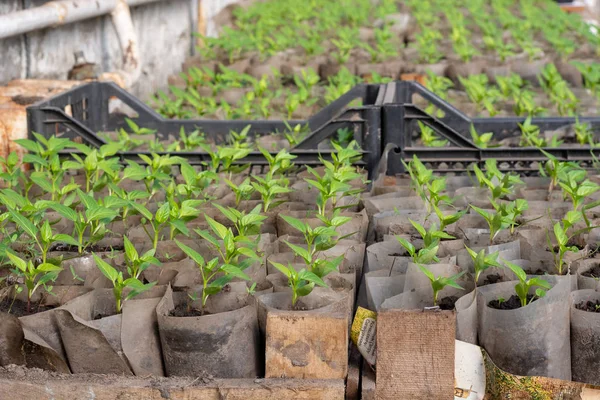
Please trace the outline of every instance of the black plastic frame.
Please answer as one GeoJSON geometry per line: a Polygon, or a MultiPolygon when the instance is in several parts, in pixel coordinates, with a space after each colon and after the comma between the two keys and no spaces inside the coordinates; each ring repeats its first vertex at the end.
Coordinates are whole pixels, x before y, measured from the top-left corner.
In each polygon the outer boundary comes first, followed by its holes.
{"type": "MultiPolygon", "coordinates": [[[[187,131],[199,129],[210,139],[217,143],[225,143],[230,131],[240,131],[250,124],[250,135],[263,135],[287,130],[285,121],[271,121],[237,120],[228,121],[206,120],[183,120],[165,119],[144,103],[115,84],[106,82],[95,82],[82,85],[28,107],[27,112],[29,132],[36,132],[48,137],[57,134],[98,148],[106,142],[95,133],[105,131],[114,131],[126,126],[123,114],[110,112],[110,101],[117,99],[137,113],[136,123],[146,128],[155,129],[161,138],[166,138],[170,134],[177,134],[182,126],[187,131]]],[[[363,150],[363,159],[359,164],[371,171],[381,156],[380,117],[380,107],[377,103],[380,86],[363,84],[355,87],[308,119],[287,121],[289,125],[308,125],[311,132],[303,141],[289,151],[298,157],[295,162],[304,165],[320,165],[319,157],[330,158],[331,150],[318,149],[319,143],[333,136],[340,129],[346,127],[354,130],[355,138],[363,150]],[[363,104],[357,107],[350,106],[357,99],[363,104]]],[[[188,159],[193,165],[199,165],[210,158],[204,152],[183,152],[177,154],[188,159]]],[[[266,161],[260,152],[255,152],[239,162],[248,162],[258,165],[265,165],[266,161]]],[[[123,152],[118,155],[124,159],[139,159],[139,154],[149,152],[123,152]]]]}
{"type": "MultiPolygon", "coordinates": [[[[472,142],[469,132],[471,123],[478,132],[493,132],[496,139],[520,135],[519,123],[523,123],[526,118],[471,118],[416,82],[401,81],[384,84],[359,84],[308,119],[288,121],[290,125],[308,125],[311,133],[289,152],[298,156],[296,162],[301,165],[320,165],[320,157],[331,158],[331,150],[319,149],[319,143],[331,137],[341,128],[352,128],[363,151],[363,160],[357,163],[368,169],[371,180],[384,168],[377,167],[385,149],[391,151],[387,156],[387,174],[403,173],[403,164],[415,155],[441,173],[466,171],[471,163],[481,164],[488,158],[497,158],[503,170],[512,170],[527,174],[537,172],[536,162],[546,159],[538,148],[497,148],[481,149],[472,142]],[[413,147],[412,134],[418,121],[428,125],[440,136],[448,140],[452,147],[437,148],[413,147]],[[444,112],[443,119],[432,116],[413,104],[414,95],[420,96],[444,112]],[[352,101],[361,100],[361,106],[352,106],[352,101]]],[[[249,125],[251,135],[262,135],[285,131],[285,121],[257,121],[173,120],[163,118],[147,105],[113,83],[93,82],[78,87],[30,106],[27,110],[29,130],[46,136],[59,135],[94,146],[100,146],[106,142],[95,133],[105,131],[113,131],[125,126],[124,115],[110,112],[110,99],[118,99],[138,114],[136,122],[141,126],[157,130],[157,134],[164,138],[171,134],[177,134],[182,126],[187,131],[199,129],[217,143],[224,143],[230,131],[240,130],[249,125]]],[[[600,150],[585,146],[564,146],[545,150],[562,160],[579,161],[585,168],[591,168],[596,158],[600,158],[600,150]]],[[[542,131],[553,130],[576,123],[576,118],[560,117],[543,117],[531,119],[542,131]]],[[[207,153],[197,152],[177,153],[195,165],[200,165],[209,159],[207,153]]],[[[268,164],[260,152],[254,152],[242,161],[262,166],[268,164]]],[[[581,117],[578,121],[589,123],[595,131],[600,128],[600,117],[581,117]]],[[[123,159],[140,160],[138,152],[123,152],[118,155],[123,159]]]]}

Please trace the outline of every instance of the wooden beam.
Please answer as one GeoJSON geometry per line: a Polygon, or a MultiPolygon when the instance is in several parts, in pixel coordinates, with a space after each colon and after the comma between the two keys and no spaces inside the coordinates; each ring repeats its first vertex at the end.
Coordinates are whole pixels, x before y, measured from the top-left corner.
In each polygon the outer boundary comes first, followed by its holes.
{"type": "Polygon", "coordinates": [[[309,400],[344,400],[345,385],[343,379],[331,380],[258,379],[235,379],[229,380],[198,378],[151,378],[145,379],[136,377],[130,378],[113,376],[91,375],[59,375],[37,370],[32,371],[19,367],[11,367],[10,370],[0,368],[0,393],[18,393],[19,400],[49,400],[53,399],[70,400],[90,399],[101,400],[133,399],[160,400],[168,399],[175,400],[218,400],[222,399],[235,400],[309,400]]]}

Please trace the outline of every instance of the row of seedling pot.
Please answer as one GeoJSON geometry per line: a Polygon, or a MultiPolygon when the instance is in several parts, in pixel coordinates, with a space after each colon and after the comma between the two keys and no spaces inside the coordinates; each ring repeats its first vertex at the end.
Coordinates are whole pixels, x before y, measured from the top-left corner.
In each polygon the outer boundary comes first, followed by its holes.
{"type": "MultiPolygon", "coordinates": [[[[338,154],[318,168],[299,171],[286,150],[268,158],[269,168],[265,175],[248,175],[252,171],[223,159],[197,170],[177,156],[153,156],[145,159],[145,165],[129,162],[127,166],[120,165],[110,144],[95,150],[58,138],[19,141],[29,152],[22,161],[32,164],[30,172],[24,172],[15,154],[1,161],[4,167],[0,226],[3,287],[0,308],[3,329],[1,345],[2,365],[16,364],[64,373],[82,373],[229,378],[283,377],[294,378],[344,378],[347,372],[349,323],[354,307],[355,289],[361,277],[368,223],[367,212],[360,207],[360,194],[365,186],[366,174],[351,164],[360,154],[355,144],[338,148],[338,154]],[[60,159],[58,151],[74,147],[86,156],[69,160],[60,159]]],[[[234,146],[218,148],[215,153],[232,154],[240,150],[234,146]]]]}
{"type": "Polygon", "coordinates": [[[406,165],[408,176],[374,182],[372,193],[363,200],[371,222],[368,238],[363,290],[359,294],[358,303],[375,311],[394,309],[454,310],[456,318],[456,339],[480,345],[500,368],[517,375],[543,376],[596,384],[600,382],[597,342],[599,336],[600,308],[599,297],[600,260],[597,255],[599,190],[598,177],[572,163],[559,161],[550,156],[539,165],[543,177],[520,177],[514,173],[501,171],[503,165],[489,159],[481,169],[474,164],[466,176],[437,176],[416,158],[406,165]]]}

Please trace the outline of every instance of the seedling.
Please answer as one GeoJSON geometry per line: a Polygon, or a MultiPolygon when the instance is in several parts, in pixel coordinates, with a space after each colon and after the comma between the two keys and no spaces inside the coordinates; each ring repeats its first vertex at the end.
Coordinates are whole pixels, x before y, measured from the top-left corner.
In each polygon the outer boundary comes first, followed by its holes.
{"type": "Polygon", "coordinates": [[[265,212],[271,211],[272,209],[285,202],[285,199],[277,199],[283,194],[292,192],[292,190],[286,186],[290,183],[286,178],[278,179],[273,179],[269,174],[264,178],[257,176],[253,176],[256,182],[252,182],[252,185],[256,191],[260,194],[263,202],[265,212]]]}
{"type": "Polygon", "coordinates": [[[476,130],[473,124],[471,124],[470,131],[471,136],[475,145],[481,148],[486,148],[490,147],[489,144],[491,141],[493,137],[493,133],[491,132],[479,134],[476,130]]]}
{"type": "Polygon", "coordinates": [[[201,296],[201,303],[202,307],[201,312],[203,316],[207,300],[210,295],[214,295],[218,293],[234,278],[239,278],[250,281],[250,277],[244,273],[242,269],[235,265],[226,263],[219,263],[219,258],[217,257],[207,262],[204,259],[200,254],[191,248],[176,240],[177,244],[184,253],[194,261],[199,269],[202,277],[202,282],[203,288],[201,296]]]}
{"type": "Polygon", "coordinates": [[[480,250],[479,253],[476,252],[465,245],[465,247],[472,259],[474,264],[475,275],[474,280],[476,286],[482,272],[486,270],[491,267],[501,268],[502,266],[498,261],[499,252],[495,252],[487,255],[485,249],[480,250]]]}
{"type": "MultiPolygon", "coordinates": [[[[31,299],[36,290],[41,286],[46,286],[50,281],[55,281],[62,268],[53,264],[44,262],[36,266],[34,264],[33,260],[25,260],[10,252],[6,252],[11,264],[15,267],[12,271],[14,274],[23,278],[25,288],[27,289],[27,312],[30,312],[31,299]]],[[[50,291],[52,287],[48,287],[48,291],[50,291]]]]}
{"type": "Polygon", "coordinates": [[[488,159],[485,163],[486,170],[485,174],[477,165],[473,165],[473,169],[481,187],[486,187],[489,189],[491,196],[491,201],[494,202],[499,199],[505,198],[514,194],[515,186],[523,183],[517,175],[512,173],[502,173],[497,167],[497,163],[495,159],[488,159]]]}
{"type": "Polygon", "coordinates": [[[125,279],[122,272],[116,269],[95,254],[92,254],[98,268],[102,273],[113,285],[113,293],[116,304],[116,310],[117,314],[121,314],[123,302],[124,302],[148,290],[154,286],[157,282],[153,282],[145,284],[133,276],[125,279]],[[126,289],[130,291],[123,298],[124,292],[126,289]]]}
{"type": "Polygon", "coordinates": [[[128,238],[124,236],[123,238],[124,242],[124,247],[125,263],[126,263],[129,276],[138,279],[145,270],[152,265],[160,266],[160,262],[154,257],[155,251],[154,249],[150,249],[140,256],[134,246],[128,238]]]}
{"type": "Polygon", "coordinates": [[[77,192],[80,200],[85,207],[85,211],[76,211],[59,203],[52,202],[47,205],[65,218],[73,222],[74,226],[73,236],[77,238],[79,253],[83,253],[86,248],[103,239],[107,231],[106,225],[118,216],[118,211],[114,208],[120,208],[127,203],[123,200],[113,197],[108,197],[101,201],[97,201],[92,197],[84,193],[78,189],[77,192]],[[85,232],[89,235],[84,238],[85,232]]]}
{"type": "Polygon", "coordinates": [[[250,198],[252,194],[255,190],[254,186],[250,183],[250,178],[246,178],[239,186],[230,181],[225,179],[226,184],[231,188],[235,195],[236,206],[238,206],[242,200],[246,200],[250,198]]]}
{"type": "Polygon", "coordinates": [[[545,138],[541,137],[541,133],[539,127],[531,123],[531,116],[529,116],[524,122],[523,124],[518,123],[522,133],[520,145],[522,146],[539,147],[546,147],[546,143],[545,138]]]}
{"type": "Polygon", "coordinates": [[[595,140],[594,139],[594,135],[590,123],[580,123],[579,119],[580,118],[576,117],[576,122],[574,126],[575,133],[577,142],[582,145],[589,145],[593,147],[596,146],[595,140]]]}
{"type": "Polygon", "coordinates": [[[540,175],[549,177],[551,180],[548,190],[550,196],[553,190],[558,184],[559,181],[567,181],[569,171],[580,168],[577,163],[564,161],[560,161],[551,154],[542,149],[539,150],[549,159],[544,163],[540,165],[540,175]]]}
{"type": "Polygon", "coordinates": [[[177,241],[178,246],[191,258],[194,260],[200,269],[203,279],[202,307],[206,306],[206,300],[208,296],[220,292],[225,285],[235,277],[250,281],[250,278],[244,271],[256,261],[260,258],[255,251],[257,243],[251,241],[245,236],[235,236],[231,228],[227,228],[223,225],[206,215],[205,216],[212,233],[207,230],[196,230],[197,234],[204,239],[219,253],[219,257],[205,263],[201,255],[190,248],[177,241]]]}
{"type": "Polygon", "coordinates": [[[142,223],[142,227],[149,238],[152,242],[153,250],[157,249],[158,243],[162,230],[169,227],[169,240],[173,240],[178,232],[188,237],[190,233],[186,223],[196,218],[201,212],[196,208],[204,201],[198,200],[184,200],[180,204],[173,202],[167,202],[161,205],[153,215],[144,205],[133,203],[134,208],[143,216],[142,223]],[[146,229],[145,223],[149,223],[152,228],[152,233],[146,229]]]}
{"type": "Polygon", "coordinates": [[[272,265],[287,277],[289,285],[292,290],[292,306],[295,307],[299,297],[306,296],[311,293],[315,285],[323,287],[327,287],[326,283],[319,277],[315,274],[302,268],[300,271],[296,271],[291,265],[286,266],[276,262],[270,261],[272,265]]]}
{"type": "Polygon", "coordinates": [[[210,170],[205,170],[198,172],[189,164],[186,162],[181,162],[180,169],[184,182],[177,185],[177,193],[187,199],[197,198],[201,196],[206,200],[210,197],[205,192],[208,187],[215,182],[219,181],[218,174],[210,170]]]}
{"type": "Polygon", "coordinates": [[[404,247],[412,259],[412,262],[416,264],[428,264],[434,262],[438,262],[439,258],[437,257],[437,253],[439,249],[439,245],[435,243],[429,247],[427,247],[417,250],[414,245],[407,240],[397,235],[396,238],[400,244],[404,247]]]}
{"type": "Polygon", "coordinates": [[[442,290],[447,286],[463,290],[463,287],[456,282],[460,277],[466,273],[466,271],[461,271],[461,272],[450,277],[446,277],[440,276],[436,278],[434,274],[428,269],[424,266],[418,263],[416,264],[421,271],[430,281],[433,292],[433,306],[437,306],[439,293],[442,290]]]}
{"type": "Polygon", "coordinates": [[[198,130],[195,130],[188,134],[187,135],[182,125],[179,135],[179,139],[174,142],[167,147],[167,151],[171,152],[188,151],[193,151],[197,149],[202,145],[206,143],[206,139],[202,133],[198,130]]]}
{"type": "Polygon", "coordinates": [[[420,121],[417,121],[421,132],[421,139],[423,143],[426,147],[445,147],[448,143],[448,141],[444,139],[440,139],[435,133],[433,129],[427,125],[426,125],[420,121]]]}
{"type": "Polygon", "coordinates": [[[42,264],[47,263],[47,255],[52,244],[57,243],[63,243],[79,247],[80,243],[69,235],[61,234],[54,234],[48,220],[44,220],[44,221],[39,229],[36,225],[16,211],[9,209],[10,219],[16,224],[17,228],[28,236],[37,245],[42,264]]]}
{"type": "Polygon", "coordinates": [[[225,208],[214,202],[213,206],[220,210],[221,213],[233,223],[239,236],[246,237],[260,234],[260,228],[263,222],[267,217],[261,214],[261,205],[259,204],[247,214],[232,207],[225,208]]]}
{"type": "Polygon", "coordinates": [[[298,157],[291,154],[284,149],[280,150],[275,156],[271,155],[267,150],[259,147],[259,149],[269,164],[269,170],[268,174],[272,177],[279,175],[283,176],[287,174],[290,170],[294,168],[294,164],[292,160],[298,157]]]}
{"type": "Polygon", "coordinates": [[[162,188],[161,183],[171,179],[171,167],[184,161],[182,157],[166,155],[160,156],[153,152],[150,158],[143,154],[138,155],[146,163],[145,167],[131,160],[127,160],[129,166],[124,169],[123,176],[123,180],[128,179],[143,182],[151,198],[162,188]]]}
{"type": "Polygon", "coordinates": [[[497,210],[494,212],[487,211],[475,206],[471,205],[469,206],[485,219],[488,225],[490,232],[489,239],[489,243],[492,244],[495,237],[499,234],[501,230],[508,228],[511,224],[511,221],[508,219],[502,213],[497,210]]]}
{"type": "Polygon", "coordinates": [[[446,233],[442,229],[438,230],[436,224],[432,224],[428,230],[424,228],[421,224],[410,219],[409,220],[415,229],[420,234],[422,238],[424,243],[423,247],[427,248],[438,244],[441,239],[454,239],[456,238],[446,233]]]}
{"type": "Polygon", "coordinates": [[[93,189],[100,176],[100,172],[107,169],[114,170],[118,169],[118,158],[109,158],[113,156],[121,149],[119,143],[111,143],[101,147],[100,149],[91,149],[86,146],[82,146],[78,145],[77,148],[84,153],[84,159],[77,154],[73,153],[72,156],[76,161],[66,160],[62,165],[64,169],[73,169],[78,170],[83,169],[85,176],[85,189],[86,193],[93,189]]]}
{"type": "Polygon", "coordinates": [[[566,173],[563,181],[559,181],[559,185],[562,187],[564,196],[570,198],[573,205],[573,210],[580,210],[585,198],[600,190],[600,186],[586,178],[587,172],[582,169],[572,169],[566,173]]]}
{"type": "Polygon", "coordinates": [[[560,115],[571,115],[575,114],[578,102],[579,101],[573,92],[569,89],[568,84],[562,77],[554,64],[548,64],[542,71],[541,75],[538,78],[540,84],[557,108],[560,115]]]}
{"type": "Polygon", "coordinates": [[[151,135],[156,133],[156,130],[151,129],[147,128],[141,127],[133,121],[133,120],[126,117],[125,121],[133,134],[136,135],[151,135]]]}
{"type": "Polygon", "coordinates": [[[467,210],[460,211],[455,213],[446,215],[435,205],[432,206],[440,222],[440,231],[445,231],[446,227],[452,224],[457,222],[467,211],[467,210]]]}
{"type": "Polygon", "coordinates": [[[525,307],[537,298],[541,298],[546,295],[546,291],[550,289],[551,285],[545,280],[537,277],[528,279],[524,270],[519,266],[507,260],[503,260],[504,265],[508,267],[518,278],[519,282],[515,287],[515,291],[520,300],[521,307],[525,307]],[[529,301],[528,297],[530,289],[536,287],[537,288],[529,301]]]}
{"type": "Polygon", "coordinates": [[[471,75],[467,77],[459,77],[459,80],[464,87],[470,100],[475,103],[478,113],[484,109],[487,110],[490,116],[495,116],[498,112],[494,105],[498,100],[500,96],[500,92],[496,89],[488,86],[488,80],[487,75],[483,74],[471,75]]]}
{"type": "Polygon", "coordinates": [[[549,246],[552,252],[558,273],[561,275],[565,264],[564,257],[567,252],[577,252],[580,250],[575,246],[568,246],[569,241],[573,236],[568,236],[568,230],[576,224],[582,217],[582,212],[570,210],[562,220],[562,221],[554,224],[553,230],[558,246],[558,251],[555,252],[548,236],[549,246]]]}
{"type": "Polygon", "coordinates": [[[288,216],[282,215],[282,218],[291,226],[300,232],[304,237],[306,248],[294,244],[287,241],[285,243],[292,251],[303,259],[309,272],[313,273],[322,279],[331,272],[337,269],[343,258],[343,256],[330,260],[323,259],[318,256],[318,253],[325,251],[334,247],[343,237],[339,237],[337,229],[352,219],[350,217],[340,216],[336,216],[330,221],[331,225],[311,228],[310,225],[298,219],[288,216]]]}
{"type": "Polygon", "coordinates": [[[0,178],[6,185],[7,189],[18,188],[20,180],[25,178],[19,162],[19,158],[17,153],[13,151],[5,158],[0,156],[0,178]]]}

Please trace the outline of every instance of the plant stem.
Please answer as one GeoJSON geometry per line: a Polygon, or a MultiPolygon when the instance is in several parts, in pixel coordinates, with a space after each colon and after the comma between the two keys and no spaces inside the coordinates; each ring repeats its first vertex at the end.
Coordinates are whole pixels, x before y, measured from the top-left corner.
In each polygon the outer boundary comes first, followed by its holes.
{"type": "Polygon", "coordinates": [[[159,238],[160,230],[155,228],[153,240],[153,249],[157,249],[158,240],[159,238]]]}
{"type": "Polygon", "coordinates": [[[293,285],[292,290],[292,308],[295,308],[298,298],[297,291],[296,293],[296,289],[293,285]]]}

